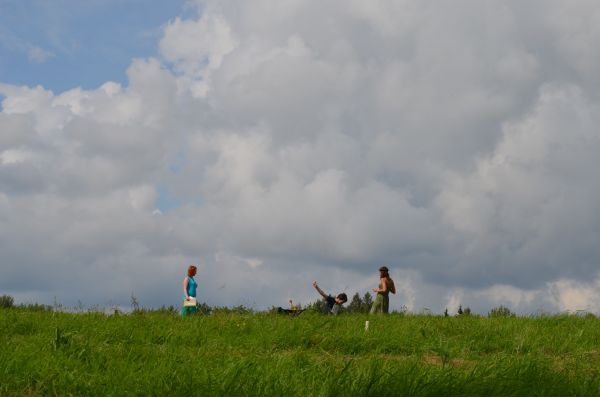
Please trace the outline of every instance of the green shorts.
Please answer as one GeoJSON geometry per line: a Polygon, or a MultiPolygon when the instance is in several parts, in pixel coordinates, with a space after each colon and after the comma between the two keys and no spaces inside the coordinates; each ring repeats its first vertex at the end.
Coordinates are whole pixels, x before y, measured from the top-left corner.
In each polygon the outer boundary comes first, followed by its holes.
{"type": "Polygon", "coordinates": [[[389,295],[377,294],[375,300],[372,305],[370,313],[372,314],[379,313],[387,314],[389,311],[389,295]]]}

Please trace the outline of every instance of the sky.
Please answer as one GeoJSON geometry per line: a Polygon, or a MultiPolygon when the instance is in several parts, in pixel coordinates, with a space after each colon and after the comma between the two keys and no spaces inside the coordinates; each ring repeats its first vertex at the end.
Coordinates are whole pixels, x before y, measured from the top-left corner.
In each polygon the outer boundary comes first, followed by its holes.
{"type": "Polygon", "coordinates": [[[315,279],[327,293],[364,294],[378,285],[378,267],[387,265],[399,291],[391,300],[391,309],[452,314],[462,305],[482,314],[501,304],[519,313],[600,312],[600,181],[598,177],[600,140],[600,5],[594,1],[565,2],[557,0],[362,1],[356,0],[148,1],[0,0],[0,293],[14,296],[17,302],[60,303],[67,306],[129,306],[132,294],[145,307],[180,304],[187,265],[198,265],[199,299],[213,305],[244,305],[259,309],[286,305],[289,298],[306,304],[319,298],[310,283],[315,279]]]}
{"type": "Polygon", "coordinates": [[[18,85],[34,86],[39,84],[57,94],[75,88],[94,89],[109,80],[127,84],[126,70],[134,57],[149,57],[157,54],[157,42],[170,18],[186,14],[189,10],[183,0],[159,1],[133,0],[88,0],[84,1],[68,0],[0,0],[0,81],[18,85]]]}

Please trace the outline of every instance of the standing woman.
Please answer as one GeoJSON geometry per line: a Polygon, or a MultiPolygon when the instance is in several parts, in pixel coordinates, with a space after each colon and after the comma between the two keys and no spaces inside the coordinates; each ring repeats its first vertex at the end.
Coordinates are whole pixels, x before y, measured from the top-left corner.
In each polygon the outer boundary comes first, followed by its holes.
{"type": "Polygon", "coordinates": [[[195,314],[197,310],[196,303],[196,296],[197,284],[193,277],[196,275],[197,268],[193,265],[189,265],[187,272],[187,276],[183,279],[184,303],[181,311],[181,315],[184,316],[195,314]],[[194,302],[194,304],[189,306],[186,305],[186,302],[194,302]]]}
{"type": "Polygon", "coordinates": [[[370,314],[379,313],[387,314],[389,311],[389,294],[391,291],[394,295],[396,292],[394,281],[390,278],[388,269],[385,265],[379,269],[380,273],[380,280],[379,287],[372,290],[376,293],[376,297],[371,309],[370,314]]]}

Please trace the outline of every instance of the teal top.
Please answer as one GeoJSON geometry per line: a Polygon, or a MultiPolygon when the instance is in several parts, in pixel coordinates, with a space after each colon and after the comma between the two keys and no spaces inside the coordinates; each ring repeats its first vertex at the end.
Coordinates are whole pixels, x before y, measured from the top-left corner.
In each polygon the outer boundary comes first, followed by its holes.
{"type": "Polygon", "coordinates": [[[197,284],[193,277],[188,276],[187,292],[188,296],[192,297],[196,297],[196,294],[197,284]]]}

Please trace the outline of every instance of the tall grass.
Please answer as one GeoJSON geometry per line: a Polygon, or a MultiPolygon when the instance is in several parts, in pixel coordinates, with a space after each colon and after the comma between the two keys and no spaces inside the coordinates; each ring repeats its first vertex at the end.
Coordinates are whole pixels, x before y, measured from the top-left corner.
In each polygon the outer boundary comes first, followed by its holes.
{"type": "Polygon", "coordinates": [[[1,309],[0,314],[0,396],[19,395],[203,395],[292,395],[315,396],[363,395],[464,396],[496,395],[501,396],[541,395],[572,396],[600,395],[600,320],[592,317],[554,316],[531,318],[516,317],[508,318],[410,316],[369,317],[363,314],[328,317],[305,314],[295,317],[261,314],[221,314],[183,318],[165,313],[147,313],[125,316],[107,316],[97,313],[77,314],[29,311],[20,309],[1,309]],[[369,332],[364,331],[364,322],[369,319],[369,332]]]}

